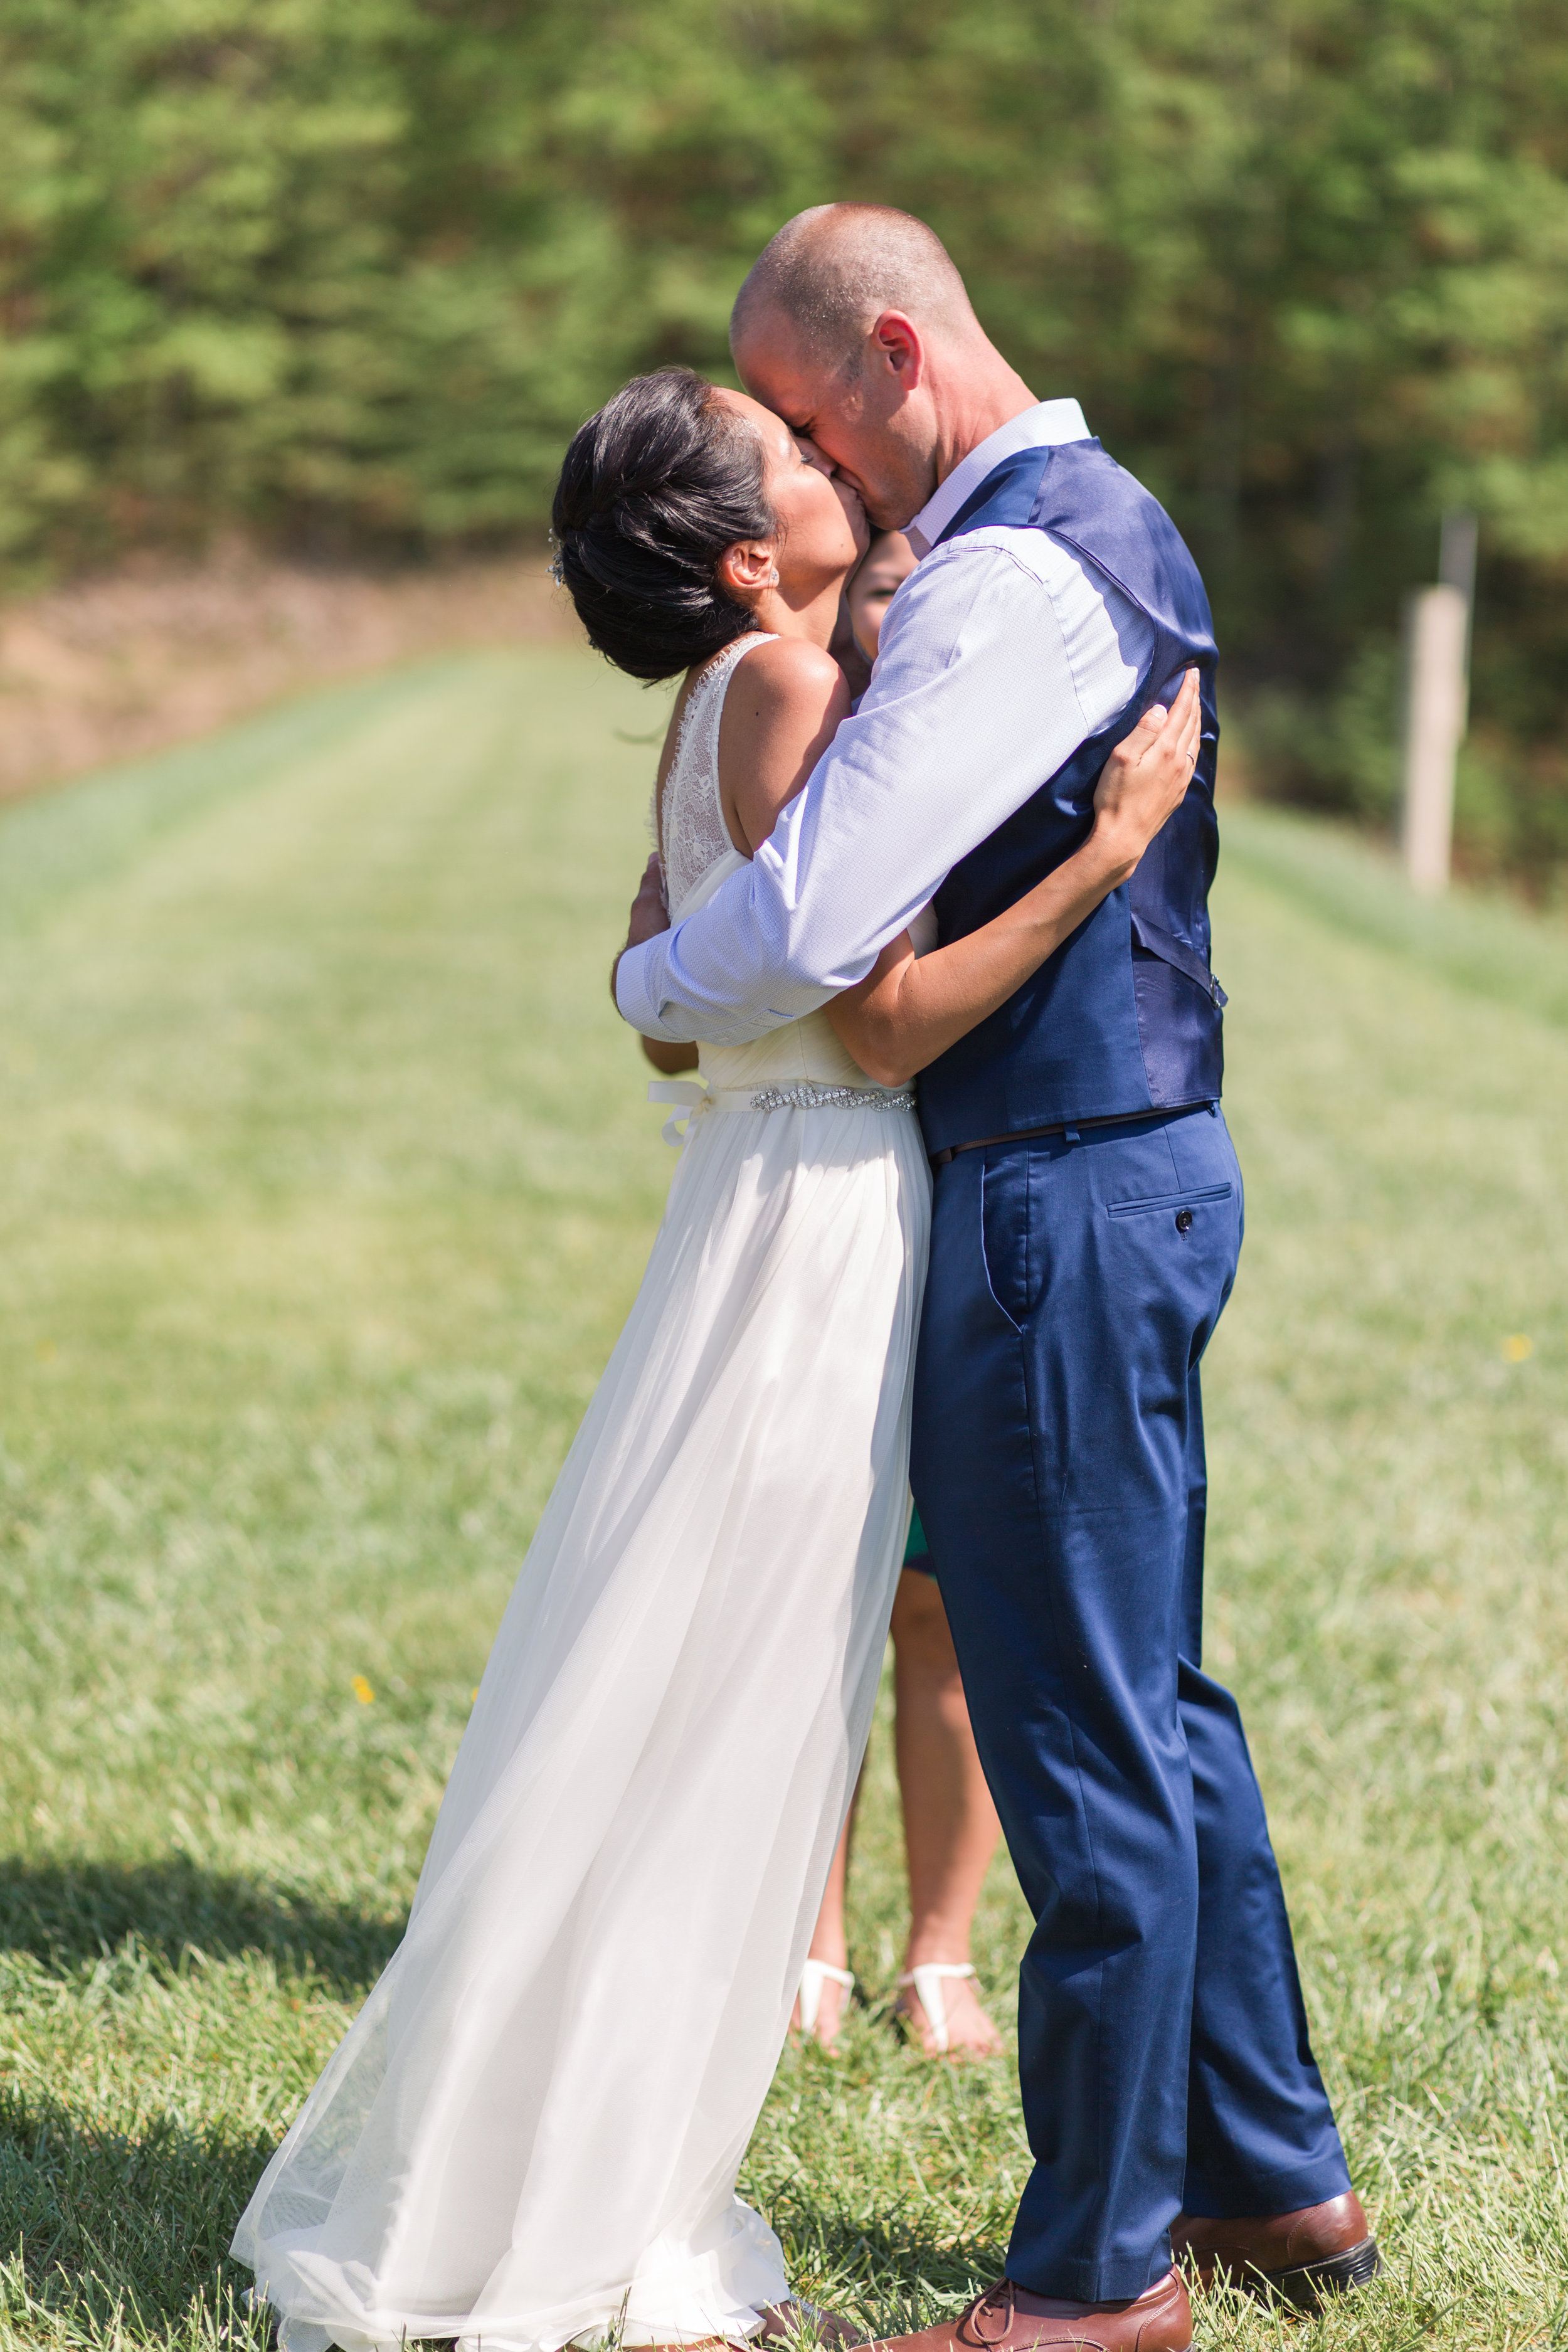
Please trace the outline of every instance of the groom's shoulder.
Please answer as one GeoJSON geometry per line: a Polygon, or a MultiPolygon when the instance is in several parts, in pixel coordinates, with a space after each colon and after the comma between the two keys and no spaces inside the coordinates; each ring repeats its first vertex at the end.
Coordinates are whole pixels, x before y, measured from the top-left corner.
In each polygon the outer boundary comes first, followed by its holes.
{"type": "Polygon", "coordinates": [[[931,551],[896,598],[884,635],[903,598],[927,576],[922,602],[912,600],[906,619],[911,646],[921,638],[932,643],[943,625],[972,646],[986,641],[1034,659],[1042,613],[1047,609],[1075,677],[1094,678],[1108,663],[1119,680],[1129,667],[1138,671],[1149,648],[1147,622],[1133,599],[1086,550],[1041,525],[1023,526],[986,523],[957,534],[931,551]]]}
{"type": "Polygon", "coordinates": [[[989,586],[1005,593],[1010,585],[1057,594],[1081,572],[1081,554],[1044,528],[987,521],[943,541],[924,559],[912,577],[938,593],[977,593],[989,586]]]}

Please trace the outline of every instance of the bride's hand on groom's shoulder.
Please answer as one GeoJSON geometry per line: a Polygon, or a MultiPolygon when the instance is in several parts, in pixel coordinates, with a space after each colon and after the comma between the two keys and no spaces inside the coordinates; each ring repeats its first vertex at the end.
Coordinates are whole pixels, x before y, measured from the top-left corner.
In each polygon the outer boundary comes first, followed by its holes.
{"type": "Polygon", "coordinates": [[[1190,668],[1170,709],[1154,704],[1109,757],[1098,781],[1094,801],[1096,835],[1132,870],[1150,843],[1184,800],[1195,766],[1201,741],[1202,714],[1197,668],[1190,668]]]}
{"type": "Polygon", "coordinates": [[[610,976],[610,991],[613,1001],[616,996],[616,980],[621,954],[644,943],[669,927],[662,859],[657,850],[649,856],[635,896],[631,903],[626,940],[613,961],[610,976]]]}

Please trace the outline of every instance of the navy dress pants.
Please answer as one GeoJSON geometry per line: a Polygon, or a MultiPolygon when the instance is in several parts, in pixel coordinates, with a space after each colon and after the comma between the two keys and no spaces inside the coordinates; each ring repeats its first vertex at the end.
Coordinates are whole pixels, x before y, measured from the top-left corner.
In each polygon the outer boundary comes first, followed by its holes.
{"type": "Polygon", "coordinates": [[[1035,2164],[1014,2229],[1007,2274],[1036,2293],[1097,2300],[1137,2296],[1170,2268],[1169,2224],[1180,2210],[1208,2216],[1277,2214],[1339,2195],[1350,2185],[1334,2119],[1312,2054],[1278,1872],[1236,1702],[1200,1668],[1205,1473],[1197,1366],[1233,1282],[1243,1224],[1240,1171],[1218,1108],[961,1153],[937,1173],[930,1271],[917,1373],[912,1485],[940,1575],[981,1755],[1035,1926],[1020,1976],[1022,2101],[1035,2164]]]}

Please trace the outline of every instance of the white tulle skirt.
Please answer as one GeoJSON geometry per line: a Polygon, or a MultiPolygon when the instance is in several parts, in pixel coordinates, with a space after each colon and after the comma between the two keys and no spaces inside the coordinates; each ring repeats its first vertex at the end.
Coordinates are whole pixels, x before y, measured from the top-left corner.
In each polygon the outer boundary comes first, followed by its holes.
{"type": "Polygon", "coordinates": [[[404,1940],[262,2178],[233,2241],[280,2320],[287,2352],[363,2351],[434,2335],[537,2352],[616,2330],[631,2345],[746,2333],[788,2289],[777,2240],[733,2186],[774,2066],[868,1730],[906,1528],[910,1381],[928,1239],[929,1177],[913,1114],[883,1108],[753,1109],[743,1099],[695,1119],[640,1292],[540,1524],[504,1618],[441,1809],[404,1940]]]}

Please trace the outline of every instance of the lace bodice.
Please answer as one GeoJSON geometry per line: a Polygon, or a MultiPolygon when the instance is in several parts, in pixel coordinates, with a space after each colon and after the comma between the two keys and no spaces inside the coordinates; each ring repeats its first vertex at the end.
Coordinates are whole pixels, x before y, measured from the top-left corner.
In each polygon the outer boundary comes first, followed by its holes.
{"type": "Polygon", "coordinates": [[[663,794],[663,856],[669,908],[673,920],[687,910],[685,903],[711,867],[727,856],[741,860],[731,839],[722,809],[718,764],[720,727],[728,684],[740,659],[754,647],[774,640],[760,632],[750,632],[731,642],[714,659],[689,694],[663,794]]]}

